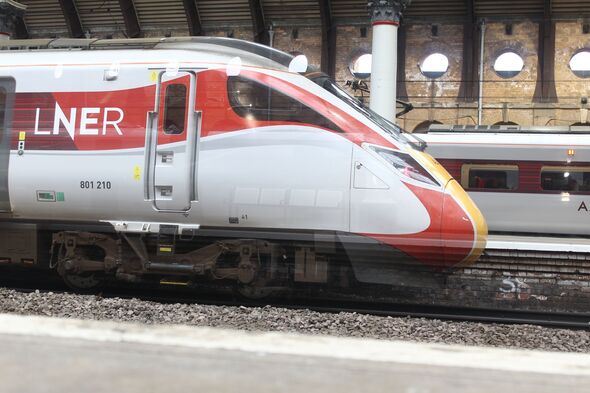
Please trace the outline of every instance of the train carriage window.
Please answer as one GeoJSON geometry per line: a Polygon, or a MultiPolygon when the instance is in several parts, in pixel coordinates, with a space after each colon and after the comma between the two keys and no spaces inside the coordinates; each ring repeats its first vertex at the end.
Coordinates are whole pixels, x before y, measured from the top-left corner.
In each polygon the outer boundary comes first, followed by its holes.
{"type": "Polygon", "coordinates": [[[187,90],[186,86],[183,84],[171,84],[166,87],[165,99],[164,118],[163,129],[165,134],[181,134],[184,130],[185,126],[186,112],[187,90]]]}
{"type": "Polygon", "coordinates": [[[230,104],[235,112],[240,116],[249,119],[261,121],[277,121],[310,124],[339,132],[343,132],[337,125],[322,115],[311,108],[291,97],[256,81],[241,77],[235,76],[228,77],[228,92],[230,104]]]}
{"type": "Polygon", "coordinates": [[[590,192],[590,167],[543,167],[541,170],[541,186],[543,190],[552,191],[577,191],[590,192]]]}
{"type": "Polygon", "coordinates": [[[471,190],[488,190],[492,189],[499,190],[517,190],[519,182],[519,170],[517,165],[497,165],[475,164],[463,164],[461,171],[461,183],[463,188],[471,190]]]}

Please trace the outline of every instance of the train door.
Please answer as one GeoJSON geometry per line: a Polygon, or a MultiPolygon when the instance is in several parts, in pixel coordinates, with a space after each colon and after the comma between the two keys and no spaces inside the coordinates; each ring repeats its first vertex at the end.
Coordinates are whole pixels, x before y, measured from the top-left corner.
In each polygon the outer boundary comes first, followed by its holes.
{"type": "Polygon", "coordinates": [[[196,99],[196,75],[192,72],[176,72],[171,76],[169,72],[161,71],[158,76],[154,111],[149,113],[146,137],[146,165],[147,175],[145,179],[145,189],[146,199],[151,200],[155,209],[160,211],[177,212],[182,213],[190,209],[192,201],[197,200],[197,157],[199,138],[200,114],[194,110],[196,99]]]}
{"type": "Polygon", "coordinates": [[[14,104],[15,88],[15,80],[11,78],[0,78],[0,212],[9,212],[11,209],[9,197],[8,178],[9,163],[11,144],[12,122],[12,113],[14,104]]]}

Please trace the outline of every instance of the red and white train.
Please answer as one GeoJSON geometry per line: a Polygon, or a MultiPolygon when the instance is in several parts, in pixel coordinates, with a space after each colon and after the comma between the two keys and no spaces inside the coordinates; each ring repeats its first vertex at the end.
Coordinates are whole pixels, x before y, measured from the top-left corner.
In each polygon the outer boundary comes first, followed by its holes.
{"type": "Polygon", "coordinates": [[[0,44],[0,216],[0,261],[8,263],[50,264],[74,287],[93,287],[106,275],[132,281],[154,276],[167,283],[196,277],[223,278],[251,286],[280,286],[287,280],[327,283],[332,275],[331,258],[340,252],[346,255],[359,282],[392,282],[382,270],[401,261],[445,268],[475,262],[485,246],[487,226],[479,210],[448,172],[428,155],[420,151],[387,122],[359,104],[324,75],[307,70],[306,61],[255,43],[221,38],[206,37],[177,39],[8,41],[0,44]],[[380,260],[362,258],[366,250],[379,250],[380,260]]]}
{"type": "Polygon", "coordinates": [[[586,127],[532,127],[510,126],[456,126],[432,125],[428,133],[419,135],[428,145],[426,151],[437,159],[461,184],[482,211],[489,226],[490,232],[520,234],[571,236],[590,236],[590,129],[586,127]]]}

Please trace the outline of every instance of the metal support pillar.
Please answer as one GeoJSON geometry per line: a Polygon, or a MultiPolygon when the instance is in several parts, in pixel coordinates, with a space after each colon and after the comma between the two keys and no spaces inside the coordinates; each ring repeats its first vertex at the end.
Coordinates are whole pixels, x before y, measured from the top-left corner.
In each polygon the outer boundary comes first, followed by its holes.
{"type": "Polygon", "coordinates": [[[463,58],[461,83],[459,90],[459,101],[466,102],[477,102],[479,95],[479,83],[480,78],[478,66],[481,62],[480,57],[480,40],[476,37],[481,37],[480,30],[481,26],[478,24],[477,17],[475,13],[475,0],[466,0],[466,18],[463,25],[463,58]]]}
{"type": "Polygon", "coordinates": [[[534,102],[553,103],[558,102],[555,80],[555,42],[556,28],[552,16],[552,0],[544,0],[544,15],[543,22],[539,24],[538,64],[537,78],[537,82],[533,99],[534,102]]]}
{"type": "Polygon", "coordinates": [[[396,99],[402,101],[408,101],[408,95],[406,87],[406,33],[406,29],[405,25],[400,25],[398,29],[397,64],[396,99]]]}
{"type": "Polygon", "coordinates": [[[82,38],[85,36],[83,28],[79,14],[74,0],[59,0],[60,5],[69,30],[71,37],[76,38],[82,38]]]}
{"type": "Polygon", "coordinates": [[[396,102],[397,56],[397,44],[398,28],[403,10],[410,4],[411,0],[370,0],[368,4],[373,31],[371,78],[370,108],[388,120],[396,122],[396,102]]]}
{"type": "Polygon", "coordinates": [[[199,36],[203,35],[203,32],[201,20],[196,0],[183,0],[184,7],[187,18],[189,30],[189,34],[192,36],[199,36]]]}
{"type": "Polygon", "coordinates": [[[27,7],[22,4],[12,0],[0,0],[0,39],[8,39],[12,36],[16,35],[19,19],[21,22],[27,7]]]}
{"type": "Polygon", "coordinates": [[[322,27],[322,33],[321,70],[327,74],[333,79],[335,78],[336,68],[336,36],[337,30],[334,21],[332,10],[332,0],[319,0],[320,12],[320,16],[322,27]]]}
{"type": "Polygon", "coordinates": [[[123,15],[124,20],[126,28],[126,32],[127,36],[131,38],[135,38],[142,37],[142,32],[136,8],[133,0],[119,0],[120,8],[123,15]]]}
{"type": "Polygon", "coordinates": [[[261,44],[266,45],[270,45],[270,38],[267,26],[266,27],[265,17],[262,6],[262,0],[249,0],[249,2],[252,20],[254,35],[254,41],[261,44]]]}

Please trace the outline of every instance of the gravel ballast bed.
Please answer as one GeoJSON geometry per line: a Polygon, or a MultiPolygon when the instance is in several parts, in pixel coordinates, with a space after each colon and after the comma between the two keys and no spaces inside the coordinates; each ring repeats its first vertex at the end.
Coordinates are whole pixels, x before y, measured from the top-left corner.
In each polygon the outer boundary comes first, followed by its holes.
{"type": "Polygon", "coordinates": [[[24,293],[0,287],[0,313],[6,313],[100,320],[109,320],[153,324],[181,324],[239,329],[253,331],[275,331],[361,337],[395,340],[405,340],[421,342],[488,346],[578,352],[590,352],[590,332],[581,330],[554,329],[528,325],[510,325],[444,321],[420,318],[406,318],[384,317],[350,313],[329,314],[305,310],[286,309],[267,306],[260,308],[203,305],[197,304],[165,304],[135,299],[105,298],[89,295],[43,292],[24,293]]]}

